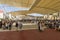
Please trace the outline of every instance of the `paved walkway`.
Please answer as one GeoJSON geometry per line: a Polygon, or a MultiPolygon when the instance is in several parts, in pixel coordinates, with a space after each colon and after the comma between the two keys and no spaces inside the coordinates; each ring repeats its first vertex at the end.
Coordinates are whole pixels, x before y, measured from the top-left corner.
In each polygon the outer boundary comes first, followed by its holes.
{"type": "Polygon", "coordinates": [[[0,32],[0,40],[60,40],[60,32],[56,31],[52,29],[47,29],[43,32],[39,32],[38,30],[29,30],[17,31],[19,32],[15,31],[12,31],[0,32]]]}

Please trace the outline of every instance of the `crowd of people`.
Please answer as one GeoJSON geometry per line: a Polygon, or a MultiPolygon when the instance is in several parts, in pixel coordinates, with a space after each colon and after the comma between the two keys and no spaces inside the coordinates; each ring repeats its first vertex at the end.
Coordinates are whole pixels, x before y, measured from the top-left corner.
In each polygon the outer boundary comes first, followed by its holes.
{"type": "Polygon", "coordinates": [[[17,29],[15,30],[17,30],[19,29],[17,28],[22,29],[22,23],[19,21],[7,20],[1,20],[0,23],[0,28],[2,28],[4,30],[9,29],[7,30],[11,30],[13,28],[11,27],[16,27],[17,29]]]}
{"type": "MultiPolygon", "coordinates": [[[[44,27],[57,30],[60,31],[60,20],[42,20],[38,21],[38,30],[40,31],[44,31],[45,28],[44,27]]],[[[21,29],[22,29],[23,25],[21,21],[17,20],[13,21],[15,20],[1,20],[0,23],[0,28],[2,28],[4,30],[8,29],[6,30],[12,30],[12,27],[16,27],[16,30],[21,29]]]]}
{"type": "Polygon", "coordinates": [[[39,21],[38,22],[38,30],[40,31],[44,31],[44,26],[47,28],[53,29],[59,31],[60,31],[60,20],[41,20],[39,21]]]}

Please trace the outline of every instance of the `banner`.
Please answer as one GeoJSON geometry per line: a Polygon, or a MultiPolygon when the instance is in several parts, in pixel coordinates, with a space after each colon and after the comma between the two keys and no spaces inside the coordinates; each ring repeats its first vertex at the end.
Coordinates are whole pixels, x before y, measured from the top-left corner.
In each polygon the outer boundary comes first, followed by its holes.
{"type": "Polygon", "coordinates": [[[3,12],[4,11],[0,10],[0,18],[3,18],[3,12]]]}

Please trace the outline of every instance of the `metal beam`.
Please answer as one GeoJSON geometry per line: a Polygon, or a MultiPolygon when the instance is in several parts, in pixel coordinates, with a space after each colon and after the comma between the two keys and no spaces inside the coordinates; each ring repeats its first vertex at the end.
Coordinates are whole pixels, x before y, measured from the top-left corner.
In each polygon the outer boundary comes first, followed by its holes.
{"type": "Polygon", "coordinates": [[[31,6],[30,10],[34,8],[41,0],[36,0],[32,6],[31,6]]]}

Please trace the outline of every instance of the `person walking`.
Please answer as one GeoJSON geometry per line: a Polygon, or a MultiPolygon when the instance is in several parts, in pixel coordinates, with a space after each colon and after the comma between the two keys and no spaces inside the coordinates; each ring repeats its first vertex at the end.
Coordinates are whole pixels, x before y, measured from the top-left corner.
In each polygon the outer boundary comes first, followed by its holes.
{"type": "Polygon", "coordinates": [[[44,23],[45,22],[41,21],[39,22],[38,23],[38,30],[40,31],[44,31],[44,23]]]}
{"type": "Polygon", "coordinates": [[[40,28],[40,20],[38,23],[38,30],[41,31],[40,28]]]}
{"type": "Polygon", "coordinates": [[[18,28],[21,30],[23,26],[23,25],[19,20],[18,24],[18,28]]]}

